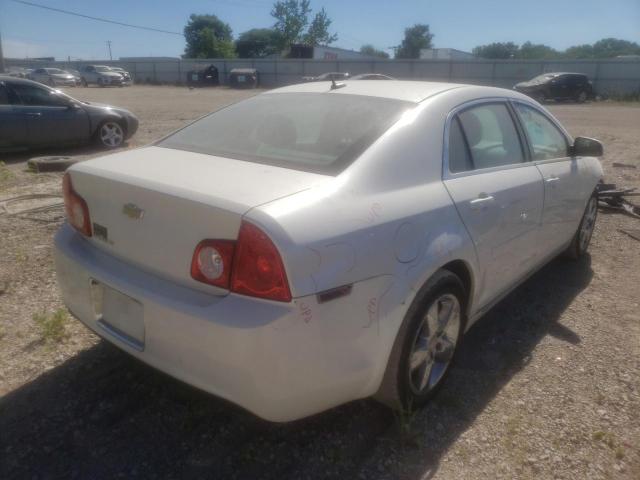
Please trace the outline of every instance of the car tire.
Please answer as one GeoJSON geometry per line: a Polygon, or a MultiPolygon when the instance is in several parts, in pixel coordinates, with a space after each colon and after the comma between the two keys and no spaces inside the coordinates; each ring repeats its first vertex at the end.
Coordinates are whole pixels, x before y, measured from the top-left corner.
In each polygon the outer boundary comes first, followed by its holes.
{"type": "Polygon", "coordinates": [[[396,410],[408,411],[423,406],[440,388],[448,374],[463,333],[466,320],[467,293],[459,277],[447,270],[438,270],[419,291],[407,313],[398,333],[391,352],[380,388],[374,396],[376,400],[396,410]],[[431,329],[436,331],[435,337],[431,329]]]}
{"type": "Polygon", "coordinates": [[[53,79],[49,79],[47,82],[47,85],[53,88],[54,86],[55,88],[55,83],[53,79]]]}
{"type": "Polygon", "coordinates": [[[81,79],[81,83],[83,87],[88,87],[88,83],[87,81],[84,77],[82,78],[81,79]]]}
{"type": "Polygon", "coordinates": [[[566,256],[572,259],[576,260],[585,255],[588,249],[595,226],[597,218],[598,206],[598,201],[597,194],[594,192],[587,202],[584,213],[577,230],[570,244],[565,253],[566,256]]]}
{"type": "Polygon", "coordinates": [[[100,87],[104,87],[105,85],[102,79],[103,78],[98,78],[97,81],[98,86],[100,87]]]}
{"type": "Polygon", "coordinates": [[[104,148],[111,149],[119,148],[124,144],[125,138],[125,129],[121,123],[116,120],[105,120],[98,127],[95,134],[95,141],[104,148]]]}

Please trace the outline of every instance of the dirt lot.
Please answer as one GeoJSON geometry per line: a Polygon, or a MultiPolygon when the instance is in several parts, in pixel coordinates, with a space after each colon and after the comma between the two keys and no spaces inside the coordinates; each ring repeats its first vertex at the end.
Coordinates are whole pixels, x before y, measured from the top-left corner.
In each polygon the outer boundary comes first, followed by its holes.
{"type": "MultiPolygon", "coordinates": [[[[408,479],[509,478],[640,479],[640,243],[617,230],[640,227],[640,221],[616,214],[600,214],[590,256],[579,262],[553,261],[497,306],[465,337],[457,364],[441,393],[428,407],[409,418],[397,417],[371,400],[358,401],[308,419],[284,425],[268,424],[231,405],[182,384],[135,361],[86,330],[62,309],[52,262],[52,238],[62,219],[60,207],[26,216],[0,216],[0,478],[163,478],[397,478],[408,479]]],[[[124,89],[70,89],[78,98],[127,106],[140,117],[141,127],[129,147],[142,145],[217,107],[254,93],[221,89],[203,90],[169,87],[135,87],[124,89]]],[[[549,107],[574,135],[596,136],[606,144],[606,180],[640,188],[640,106],[601,103],[549,107]],[[612,167],[616,161],[636,168],[612,167]]],[[[28,193],[60,193],[60,174],[36,174],[24,172],[28,156],[59,153],[87,156],[101,154],[90,147],[71,150],[0,156],[8,165],[0,168],[0,200],[28,193]]]]}

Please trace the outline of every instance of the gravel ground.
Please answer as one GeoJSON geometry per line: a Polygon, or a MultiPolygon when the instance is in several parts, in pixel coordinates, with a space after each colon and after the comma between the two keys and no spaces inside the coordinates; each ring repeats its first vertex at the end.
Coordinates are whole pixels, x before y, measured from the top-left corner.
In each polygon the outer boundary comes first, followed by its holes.
{"type": "MultiPolygon", "coordinates": [[[[52,261],[51,238],[61,222],[61,208],[22,216],[0,216],[0,479],[89,478],[263,478],[492,479],[496,478],[639,479],[640,471],[640,243],[617,230],[621,228],[640,228],[638,219],[601,212],[589,256],[578,262],[556,259],[510,295],[473,328],[465,338],[457,362],[444,388],[429,406],[409,417],[395,416],[371,400],[358,401],[301,421],[280,425],[267,423],[225,402],[191,388],[141,364],[95,336],[67,315],[59,298],[52,261]]],[[[72,89],[68,93],[84,99],[128,107],[140,117],[141,127],[129,146],[140,146],[209,111],[256,92],[137,86],[123,89],[72,89]]],[[[606,180],[619,184],[640,187],[640,106],[595,102],[587,105],[553,105],[549,107],[574,135],[593,136],[604,141],[606,180]],[[636,167],[613,167],[613,161],[636,167]]],[[[59,194],[61,175],[25,173],[25,162],[31,155],[66,154],[90,157],[101,153],[92,148],[85,148],[0,156],[0,200],[33,192],[59,194]]],[[[36,202],[9,206],[12,212],[36,202]]]]}

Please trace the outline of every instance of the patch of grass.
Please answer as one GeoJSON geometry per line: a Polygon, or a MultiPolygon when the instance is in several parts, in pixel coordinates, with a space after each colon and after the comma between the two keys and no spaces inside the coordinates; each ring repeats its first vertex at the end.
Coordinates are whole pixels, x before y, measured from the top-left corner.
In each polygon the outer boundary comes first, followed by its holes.
{"type": "Polygon", "coordinates": [[[615,457],[618,461],[619,460],[623,459],[625,455],[624,450],[623,448],[619,446],[615,450],[615,457]]]}
{"type": "Polygon", "coordinates": [[[40,327],[42,339],[46,342],[60,342],[69,336],[68,332],[66,330],[66,325],[69,319],[67,312],[61,308],[50,314],[44,312],[32,315],[34,322],[40,327]]]}
{"type": "Polygon", "coordinates": [[[414,430],[415,422],[417,414],[417,410],[413,409],[411,405],[406,408],[393,411],[400,437],[402,443],[409,444],[418,447],[420,446],[419,437],[419,432],[414,430]]]}
{"type": "Polygon", "coordinates": [[[5,162],[1,161],[0,162],[0,188],[3,188],[5,186],[4,184],[9,182],[15,178],[15,174],[6,166],[5,162]]]}

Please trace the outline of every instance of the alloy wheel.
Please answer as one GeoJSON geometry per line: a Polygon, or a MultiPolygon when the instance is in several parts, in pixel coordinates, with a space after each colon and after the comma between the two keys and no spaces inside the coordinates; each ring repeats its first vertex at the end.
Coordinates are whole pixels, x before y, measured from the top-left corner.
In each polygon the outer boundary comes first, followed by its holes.
{"type": "Polygon", "coordinates": [[[439,296],[429,307],[417,331],[409,359],[409,382],[411,390],[417,395],[423,395],[435,388],[444,376],[450,364],[457,345],[461,326],[461,310],[458,298],[454,294],[446,293],[439,296]]]}
{"type": "Polygon", "coordinates": [[[103,145],[109,148],[115,148],[119,146],[123,143],[124,137],[124,133],[122,127],[116,122],[105,122],[100,128],[99,133],[99,137],[103,145]]]}

